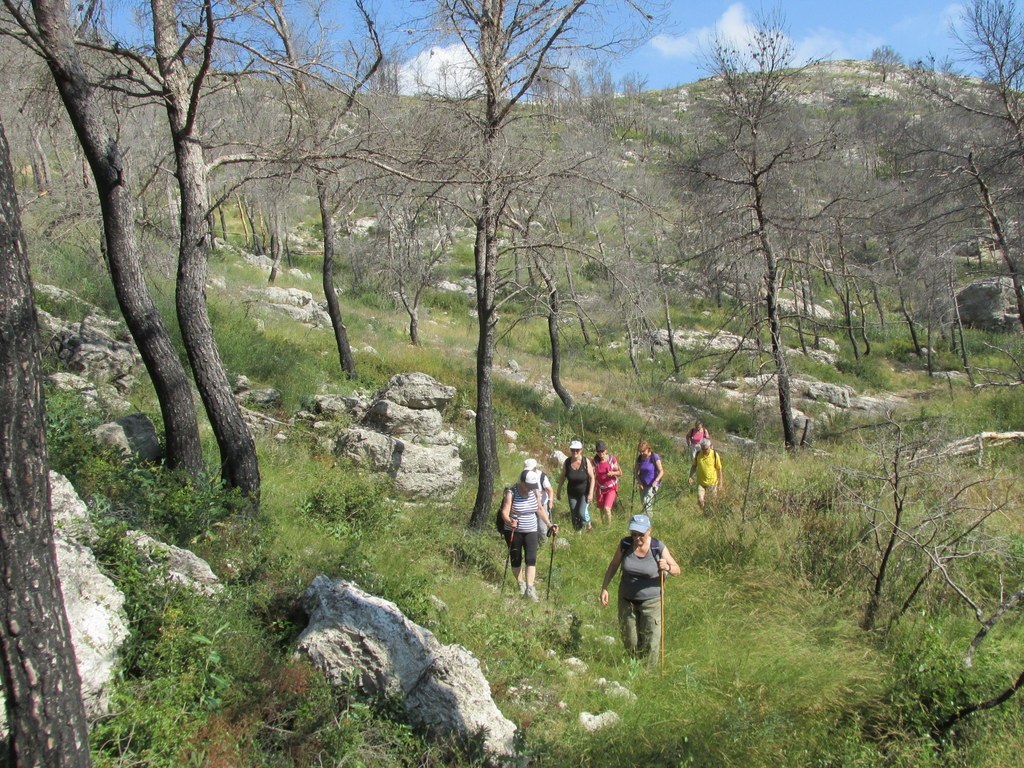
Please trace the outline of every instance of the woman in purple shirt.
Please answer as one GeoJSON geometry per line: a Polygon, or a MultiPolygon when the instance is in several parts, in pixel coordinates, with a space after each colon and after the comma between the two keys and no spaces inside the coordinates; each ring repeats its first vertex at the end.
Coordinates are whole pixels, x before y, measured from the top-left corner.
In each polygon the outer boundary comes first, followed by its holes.
{"type": "Polygon", "coordinates": [[[642,510],[644,514],[651,515],[654,497],[660,487],[664,472],[661,457],[652,451],[649,441],[643,439],[638,446],[638,454],[635,464],[635,479],[641,490],[642,510]]]}

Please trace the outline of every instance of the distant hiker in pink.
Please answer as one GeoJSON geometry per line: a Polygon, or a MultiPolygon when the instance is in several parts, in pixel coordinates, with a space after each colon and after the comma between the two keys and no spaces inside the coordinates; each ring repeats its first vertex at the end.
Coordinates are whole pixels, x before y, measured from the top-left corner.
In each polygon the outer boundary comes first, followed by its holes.
{"type": "Polygon", "coordinates": [[[595,446],[595,455],[593,459],[595,480],[597,484],[597,506],[601,513],[605,524],[611,524],[612,510],[617,497],[619,480],[622,474],[617,458],[609,453],[604,441],[598,441],[595,446]]]}
{"type": "Polygon", "coordinates": [[[710,433],[700,420],[697,420],[689,431],[687,435],[688,444],[690,449],[691,457],[691,462],[695,458],[697,453],[701,448],[701,441],[706,438],[711,439],[710,433]]]}

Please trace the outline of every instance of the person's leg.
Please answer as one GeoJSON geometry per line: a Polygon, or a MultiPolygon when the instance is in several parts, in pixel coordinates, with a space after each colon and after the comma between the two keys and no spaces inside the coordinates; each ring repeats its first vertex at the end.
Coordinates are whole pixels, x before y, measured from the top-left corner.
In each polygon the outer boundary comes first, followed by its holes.
{"type": "Polygon", "coordinates": [[[602,511],[606,523],[610,525],[612,517],[612,511],[617,498],[617,487],[615,487],[606,491],[602,496],[602,511]]]}
{"type": "Polygon", "coordinates": [[[656,487],[652,485],[644,488],[641,497],[643,513],[650,515],[653,505],[654,497],[657,491],[656,487]]]}
{"type": "Polygon", "coordinates": [[[523,548],[523,534],[514,531],[511,536],[509,557],[514,576],[519,586],[520,596],[526,593],[526,583],[522,578],[521,572],[523,548]]]}
{"type": "Polygon", "coordinates": [[[705,508],[705,498],[706,490],[704,486],[699,483],[697,485],[697,499],[699,508],[703,512],[705,508]]]}
{"type": "Polygon", "coordinates": [[[618,602],[618,611],[620,631],[625,649],[628,655],[632,657],[636,655],[638,645],[637,624],[634,609],[634,603],[619,597],[618,602]]]}
{"type": "Polygon", "coordinates": [[[638,657],[644,658],[652,665],[657,664],[660,652],[661,632],[661,598],[656,598],[643,601],[637,605],[637,635],[638,639],[637,650],[638,657]]]}
{"type": "Polygon", "coordinates": [[[568,504],[570,512],[570,519],[574,530],[578,531],[582,529],[583,525],[579,511],[580,511],[581,498],[576,496],[568,495],[568,504]]]}
{"type": "Polygon", "coordinates": [[[593,528],[589,511],[589,504],[586,497],[581,497],[580,508],[581,509],[580,513],[582,522],[582,526],[584,530],[589,531],[593,528]]]}
{"type": "Polygon", "coordinates": [[[536,566],[538,550],[538,536],[536,532],[524,534],[525,561],[526,565],[525,574],[525,581],[526,587],[524,592],[525,596],[535,601],[539,599],[535,589],[536,566]]]}

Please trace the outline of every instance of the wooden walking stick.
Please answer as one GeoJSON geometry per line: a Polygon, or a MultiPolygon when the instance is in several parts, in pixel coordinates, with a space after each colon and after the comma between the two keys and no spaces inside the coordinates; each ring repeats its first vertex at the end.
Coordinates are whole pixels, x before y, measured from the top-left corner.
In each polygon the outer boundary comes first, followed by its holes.
{"type": "Polygon", "coordinates": [[[661,587],[660,614],[660,671],[663,675],[664,669],[665,643],[664,639],[665,633],[664,613],[665,597],[665,571],[659,568],[661,587]]]}

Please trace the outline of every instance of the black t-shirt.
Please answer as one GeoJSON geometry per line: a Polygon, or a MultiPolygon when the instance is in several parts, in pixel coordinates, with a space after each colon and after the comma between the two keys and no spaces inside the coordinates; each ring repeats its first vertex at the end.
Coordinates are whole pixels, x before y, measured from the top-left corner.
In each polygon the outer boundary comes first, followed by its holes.
{"type": "Polygon", "coordinates": [[[589,486],[588,459],[582,456],[580,466],[577,470],[571,467],[572,458],[567,458],[565,464],[566,485],[568,495],[575,497],[586,496],[589,491],[589,486]]]}

